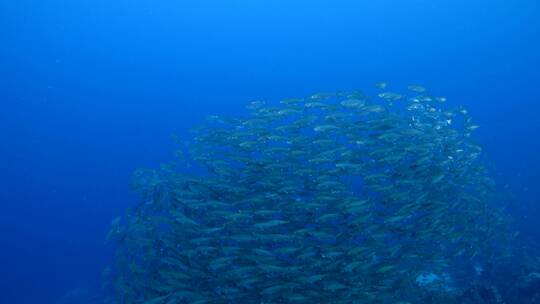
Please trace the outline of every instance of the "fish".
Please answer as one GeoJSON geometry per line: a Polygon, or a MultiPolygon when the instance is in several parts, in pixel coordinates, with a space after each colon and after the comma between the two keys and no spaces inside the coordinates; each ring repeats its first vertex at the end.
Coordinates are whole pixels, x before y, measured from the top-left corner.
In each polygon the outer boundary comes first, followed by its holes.
{"type": "Polygon", "coordinates": [[[326,132],[335,130],[340,129],[337,126],[329,124],[325,125],[322,125],[316,126],[312,129],[316,132],[326,132]]]}
{"type": "Polygon", "coordinates": [[[379,93],[378,96],[380,98],[391,101],[395,101],[399,100],[403,98],[403,95],[397,93],[389,92],[382,92],[384,93],[379,93]]]}
{"type": "Polygon", "coordinates": [[[418,85],[410,85],[406,88],[409,90],[417,93],[422,93],[426,92],[426,88],[422,86],[418,85]]]}
{"type": "Polygon", "coordinates": [[[271,220],[271,221],[260,223],[255,224],[254,227],[260,229],[270,228],[288,223],[287,221],[279,220],[271,220]]]}
{"type": "Polygon", "coordinates": [[[474,139],[474,131],[479,127],[464,108],[449,109],[444,96],[428,94],[425,87],[414,85],[406,87],[409,92],[387,92],[386,81],[375,85],[380,90],[372,97],[359,91],[312,94],[304,97],[283,99],[277,102],[256,100],[246,104],[247,114],[229,117],[213,115],[193,129],[192,136],[174,164],[155,169],[138,171],[134,178],[134,187],[142,200],[113,223],[110,234],[117,247],[113,289],[122,303],[323,303],[423,303],[443,295],[450,298],[456,295],[440,290],[415,289],[415,280],[421,273],[465,273],[478,262],[493,265],[504,262],[512,245],[509,217],[491,203],[497,187],[481,156],[486,152],[474,139]]]}
{"type": "Polygon", "coordinates": [[[340,105],[346,108],[359,108],[366,104],[365,103],[365,102],[361,100],[357,99],[347,99],[345,100],[340,102],[340,105]]]}
{"type": "Polygon", "coordinates": [[[385,89],[387,87],[388,83],[383,81],[381,82],[377,82],[375,85],[376,88],[381,89],[385,89]]]}

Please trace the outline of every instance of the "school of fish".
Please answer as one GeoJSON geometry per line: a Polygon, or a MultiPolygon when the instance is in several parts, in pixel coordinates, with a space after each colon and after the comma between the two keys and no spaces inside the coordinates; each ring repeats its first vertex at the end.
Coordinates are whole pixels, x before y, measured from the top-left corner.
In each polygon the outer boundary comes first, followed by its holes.
{"type": "Polygon", "coordinates": [[[247,114],[243,118],[210,116],[204,125],[195,129],[193,136],[178,152],[178,159],[158,170],[141,170],[136,174],[135,183],[142,196],[141,203],[113,222],[109,237],[118,244],[114,284],[118,303],[170,304],[182,303],[442,303],[466,284],[470,269],[507,258],[513,236],[508,227],[508,217],[495,200],[496,189],[483,160],[482,147],[473,140],[473,133],[478,127],[464,108],[446,109],[446,98],[432,95],[424,86],[410,85],[405,93],[390,92],[386,83],[377,83],[374,89],[379,91],[371,98],[360,92],[318,93],[305,98],[283,100],[277,103],[254,101],[247,105],[247,114]]]}

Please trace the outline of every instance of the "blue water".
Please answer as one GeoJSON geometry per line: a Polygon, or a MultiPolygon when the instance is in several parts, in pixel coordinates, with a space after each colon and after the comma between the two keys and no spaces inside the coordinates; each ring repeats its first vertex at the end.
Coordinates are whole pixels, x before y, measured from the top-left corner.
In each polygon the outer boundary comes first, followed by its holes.
{"type": "Polygon", "coordinates": [[[450,104],[466,106],[480,126],[475,138],[483,144],[499,187],[508,189],[511,198],[510,209],[523,238],[529,246],[535,247],[539,240],[540,194],[540,97],[540,2],[534,0],[494,1],[469,0],[291,1],[142,1],[60,1],[0,1],[0,303],[57,303],[67,292],[93,293],[99,289],[101,270],[113,260],[113,247],[103,243],[112,220],[138,201],[130,189],[131,173],[138,167],[155,167],[173,157],[174,147],[171,135],[187,136],[188,130],[210,114],[241,114],[247,101],[261,98],[271,100],[308,95],[315,92],[371,88],[376,81],[387,80],[391,87],[400,88],[412,83],[419,83],[448,98],[450,104]]]}

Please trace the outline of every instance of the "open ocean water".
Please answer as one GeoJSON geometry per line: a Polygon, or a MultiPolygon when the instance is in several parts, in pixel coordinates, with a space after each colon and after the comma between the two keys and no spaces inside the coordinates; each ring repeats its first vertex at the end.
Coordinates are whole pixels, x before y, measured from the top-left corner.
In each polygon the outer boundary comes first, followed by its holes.
{"type": "Polygon", "coordinates": [[[0,1],[0,303],[540,303],[540,1],[0,1]],[[133,174],[141,168],[155,169],[137,181],[143,190],[133,191],[133,174]],[[175,158],[175,150],[189,154],[171,169],[157,169],[175,158]],[[370,201],[360,217],[352,198],[370,201]],[[211,124],[199,131],[199,140],[189,131],[209,120],[211,124]],[[334,105],[309,112],[314,102],[334,105]],[[301,118],[302,130],[287,128],[301,118]],[[405,109],[407,103],[416,104],[418,113],[405,109]],[[278,103],[287,98],[302,98],[297,102],[278,103]],[[264,100],[266,105],[246,104],[255,100],[264,100]]]}

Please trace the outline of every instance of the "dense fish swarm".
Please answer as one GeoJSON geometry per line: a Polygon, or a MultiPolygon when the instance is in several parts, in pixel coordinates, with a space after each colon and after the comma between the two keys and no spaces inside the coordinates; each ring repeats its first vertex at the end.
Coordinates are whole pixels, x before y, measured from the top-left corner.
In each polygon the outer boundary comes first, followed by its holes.
{"type": "Polygon", "coordinates": [[[431,96],[423,86],[411,85],[407,93],[386,92],[386,82],[375,85],[380,91],[373,99],[358,92],[330,94],[320,93],[304,99],[287,99],[273,105],[260,101],[248,103],[249,114],[244,118],[209,117],[208,122],[197,130],[187,145],[189,153],[158,171],[139,171],[136,183],[143,197],[142,202],[121,219],[114,221],[110,235],[118,244],[115,284],[118,303],[421,303],[449,301],[466,286],[473,272],[508,256],[507,245],[512,238],[507,231],[507,219],[501,209],[493,203],[494,183],[487,173],[481,157],[482,148],[471,139],[471,134],[477,127],[463,108],[448,110],[441,108],[447,98],[431,96]]]}

